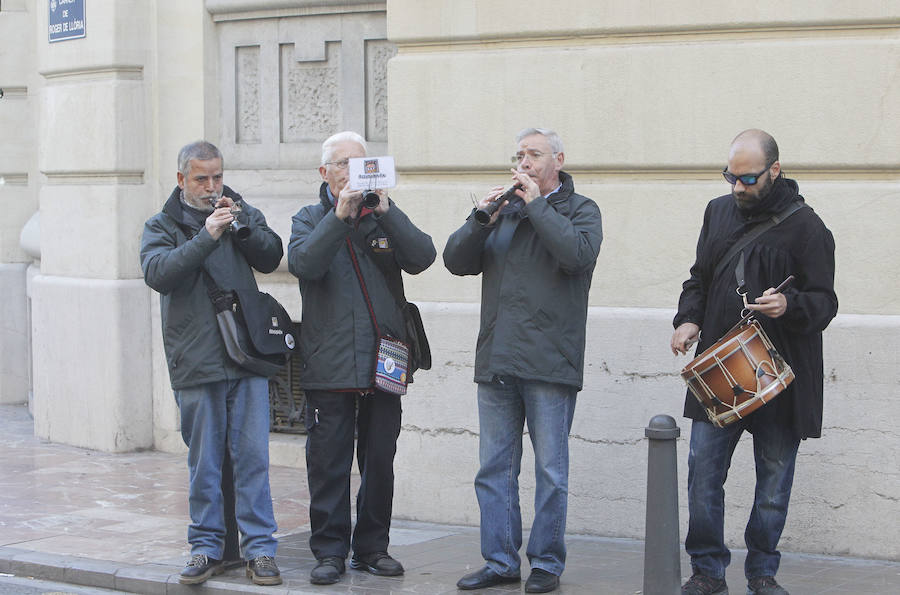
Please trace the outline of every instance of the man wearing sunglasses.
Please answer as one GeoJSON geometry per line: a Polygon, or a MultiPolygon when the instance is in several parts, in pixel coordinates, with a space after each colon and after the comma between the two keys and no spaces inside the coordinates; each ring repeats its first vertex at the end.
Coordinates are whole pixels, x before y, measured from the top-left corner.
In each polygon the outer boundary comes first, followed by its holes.
{"type": "Polygon", "coordinates": [[[756,472],[755,499],[745,531],[747,553],[744,570],[750,594],[783,595],[788,592],[775,581],[780,559],[777,545],[785,524],[799,440],[821,436],[823,403],[822,332],[836,314],[838,303],[834,290],[834,242],[831,232],[799,193],[796,181],[783,177],[776,141],[762,130],[746,130],[734,138],[723,174],[733,191],[708,203],[696,251],[696,259],[681,293],[670,346],[674,354],[683,354],[697,341],[697,354],[708,348],[742,318],[743,301],[736,288],[747,291],[748,310],[755,315],[777,351],[791,367],[796,379],[775,399],[744,418],[722,428],[712,425],[702,404],[688,391],[683,414],[692,419],[688,480],[689,527],[684,547],[691,557],[693,576],[682,587],[682,595],[728,594],[724,573],[731,557],[724,541],[724,484],[735,448],[744,430],[752,433],[756,472]],[[792,274],[796,280],[780,293],[773,289],[792,274]],[[746,243],[742,249],[731,250],[732,245],[746,243]]]}

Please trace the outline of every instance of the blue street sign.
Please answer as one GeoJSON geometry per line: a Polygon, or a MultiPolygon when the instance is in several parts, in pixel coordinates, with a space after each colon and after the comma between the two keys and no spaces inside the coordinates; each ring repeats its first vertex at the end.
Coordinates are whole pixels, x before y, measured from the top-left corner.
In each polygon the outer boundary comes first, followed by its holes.
{"type": "Polygon", "coordinates": [[[53,42],[86,37],[85,19],[85,0],[49,0],[48,41],[53,42]]]}

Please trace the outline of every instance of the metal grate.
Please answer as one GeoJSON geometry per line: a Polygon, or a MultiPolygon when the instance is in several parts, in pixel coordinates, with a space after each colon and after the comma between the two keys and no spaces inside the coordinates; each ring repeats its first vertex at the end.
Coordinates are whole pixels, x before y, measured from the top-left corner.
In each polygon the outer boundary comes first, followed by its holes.
{"type": "Polygon", "coordinates": [[[274,377],[269,379],[269,390],[271,422],[270,431],[276,432],[305,434],[305,396],[300,386],[299,378],[300,364],[299,358],[292,357],[284,368],[274,377]]]}

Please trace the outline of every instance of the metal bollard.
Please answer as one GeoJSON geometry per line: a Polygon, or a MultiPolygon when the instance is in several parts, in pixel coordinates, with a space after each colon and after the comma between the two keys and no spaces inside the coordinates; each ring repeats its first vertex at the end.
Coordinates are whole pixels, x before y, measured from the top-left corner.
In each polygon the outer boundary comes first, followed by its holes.
{"type": "Polygon", "coordinates": [[[653,417],[644,432],[649,441],[648,462],[643,590],[643,595],[679,595],[681,582],[676,441],[681,432],[672,416],[658,415],[653,417]]]}

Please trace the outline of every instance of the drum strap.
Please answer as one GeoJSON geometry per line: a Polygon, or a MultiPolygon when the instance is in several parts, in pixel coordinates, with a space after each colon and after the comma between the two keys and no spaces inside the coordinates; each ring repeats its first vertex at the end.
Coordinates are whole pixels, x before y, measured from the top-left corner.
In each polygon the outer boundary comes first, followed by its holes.
{"type": "MultiPolygon", "coordinates": [[[[754,226],[738,239],[735,243],[720,260],[716,266],[712,279],[717,278],[728,265],[735,255],[766,231],[779,224],[801,209],[807,206],[805,202],[801,201],[794,201],[786,208],[780,212],[754,226]]],[[[743,279],[738,278],[739,285],[743,286],[743,279]]],[[[742,273],[739,277],[743,277],[742,273]]]]}

